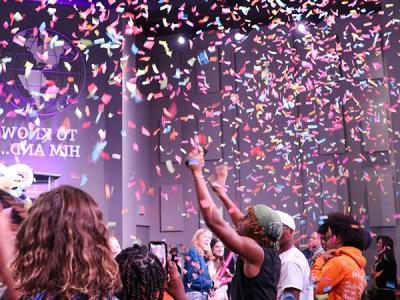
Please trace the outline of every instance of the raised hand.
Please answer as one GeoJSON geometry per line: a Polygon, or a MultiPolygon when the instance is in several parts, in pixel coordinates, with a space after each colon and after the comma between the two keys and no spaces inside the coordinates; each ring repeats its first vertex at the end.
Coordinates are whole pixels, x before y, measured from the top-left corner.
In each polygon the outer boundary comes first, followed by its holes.
{"type": "Polygon", "coordinates": [[[331,260],[330,259],[335,257],[337,255],[335,254],[336,250],[334,249],[330,249],[332,250],[328,250],[324,252],[321,256],[324,260],[325,261],[331,260]]]}
{"type": "Polygon", "coordinates": [[[204,151],[202,147],[198,147],[189,152],[185,162],[186,165],[192,173],[192,174],[201,173],[204,165],[204,151]]]}

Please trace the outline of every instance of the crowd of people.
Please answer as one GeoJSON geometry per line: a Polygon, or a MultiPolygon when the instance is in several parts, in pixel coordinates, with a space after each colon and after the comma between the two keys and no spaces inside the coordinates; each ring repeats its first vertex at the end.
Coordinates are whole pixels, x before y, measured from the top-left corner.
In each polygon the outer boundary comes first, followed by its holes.
{"type": "Polygon", "coordinates": [[[27,299],[31,300],[52,299],[121,299],[151,300],[156,299],[220,300],[253,299],[304,300],[323,299],[361,299],[368,295],[369,299],[394,299],[397,286],[396,265],[392,238],[385,236],[376,237],[377,255],[372,270],[366,271],[366,260],[363,253],[368,247],[370,232],[351,216],[336,213],[330,214],[324,219],[317,232],[310,233],[307,250],[299,251],[295,241],[296,226],[295,221],[289,214],[261,204],[248,207],[246,212],[242,212],[228,196],[225,185],[228,170],[225,165],[216,167],[216,174],[206,179],[203,173],[204,151],[200,148],[190,152],[187,165],[192,175],[201,214],[207,226],[196,231],[193,236],[191,248],[184,251],[175,246],[170,249],[166,268],[157,256],[148,250],[147,246],[136,244],[122,250],[116,238],[110,235],[96,201],[86,192],[72,186],[61,186],[39,196],[28,210],[6,193],[0,191],[0,283],[0,299],[27,299]],[[231,219],[231,225],[220,216],[208,186],[224,205],[231,219]],[[370,289],[367,288],[367,274],[372,278],[370,289]]]}

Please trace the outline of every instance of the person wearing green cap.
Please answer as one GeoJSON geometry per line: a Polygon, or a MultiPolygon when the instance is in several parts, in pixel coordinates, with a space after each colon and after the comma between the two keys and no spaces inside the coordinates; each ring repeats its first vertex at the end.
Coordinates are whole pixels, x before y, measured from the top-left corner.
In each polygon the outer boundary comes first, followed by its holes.
{"type": "Polygon", "coordinates": [[[269,299],[275,300],[277,296],[277,285],[279,280],[281,263],[277,251],[277,245],[283,230],[280,218],[276,211],[266,205],[256,205],[248,208],[247,213],[243,214],[226,193],[224,187],[227,174],[227,165],[216,167],[216,175],[209,178],[213,190],[223,203],[229,214],[236,230],[220,217],[217,207],[210,194],[202,171],[204,164],[204,150],[199,147],[189,153],[186,163],[193,176],[194,183],[201,213],[206,224],[209,228],[225,245],[239,256],[236,263],[236,269],[232,283],[231,299],[236,300],[240,299],[247,300],[269,299]]]}

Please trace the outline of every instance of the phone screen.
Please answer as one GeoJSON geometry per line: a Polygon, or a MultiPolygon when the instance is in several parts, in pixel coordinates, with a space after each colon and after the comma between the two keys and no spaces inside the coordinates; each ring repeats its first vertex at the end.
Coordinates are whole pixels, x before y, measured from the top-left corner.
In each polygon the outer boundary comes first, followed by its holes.
{"type": "Polygon", "coordinates": [[[167,257],[167,247],[166,243],[161,241],[156,241],[158,242],[150,242],[149,245],[149,251],[158,257],[165,271],[168,272],[167,257]]]}

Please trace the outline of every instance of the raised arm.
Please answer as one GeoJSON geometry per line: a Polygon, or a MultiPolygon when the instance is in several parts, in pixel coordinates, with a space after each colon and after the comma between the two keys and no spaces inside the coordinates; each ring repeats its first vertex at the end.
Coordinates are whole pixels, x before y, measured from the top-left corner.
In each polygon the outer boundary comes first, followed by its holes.
{"type": "Polygon", "coordinates": [[[228,169],[228,165],[221,165],[216,167],[216,175],[209,178],[212,189],[219,198],[227,210],[232,221],[234,226],[238,227],[240,219],[241,219],[245,216],[236,205],[229,197],[226,192],[224,187],[226,180],[228,169]]]}
{"type": "Polygon", "coordinates": [[[220,217],[215,203],[210,195],[202,172],[202,168],[204,164],[204,156],[201,149],[195,149],[189,154],[188,161],[188,166],[193,176],[197,197],[201,213],[206,224],[215,235],[229,248],[238,254],[247,262],[253,265],[261,266],[264,258],[264,251],[255,240],[244,236],[240,236],[235,230],[220,217]]]}

